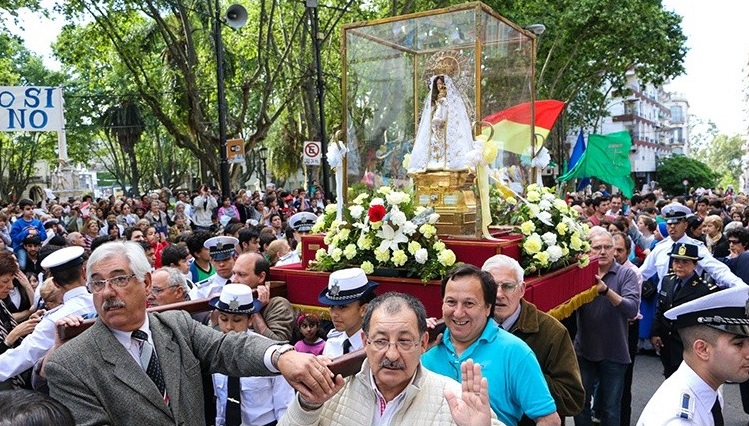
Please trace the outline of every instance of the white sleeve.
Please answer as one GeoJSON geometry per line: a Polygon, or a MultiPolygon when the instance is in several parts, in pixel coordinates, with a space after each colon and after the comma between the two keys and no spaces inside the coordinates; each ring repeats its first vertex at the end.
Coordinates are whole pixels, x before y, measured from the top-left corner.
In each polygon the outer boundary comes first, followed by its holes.
{"type": "Polygon", "coordinates": [[[747,284],[737,276],[731,272],[727,265],[717,260],[712,256],[704,245],[699,245],[699,256],[704,258],[698,261],[698,265],[708,272],[715,280],[719,287],[724,288],[740,286],[747,286],[747,284]]]}
{"type": "Polygon", "coordinates": [[[21,373],[34,366],[35,363],[45,355],[54,344],[55,328],[54,322],[48,318],[43,318],[36,326],[34,330],[30,335],[26,336],[18,347],[10,349],[0,355],[0,383],[21,373]]]}

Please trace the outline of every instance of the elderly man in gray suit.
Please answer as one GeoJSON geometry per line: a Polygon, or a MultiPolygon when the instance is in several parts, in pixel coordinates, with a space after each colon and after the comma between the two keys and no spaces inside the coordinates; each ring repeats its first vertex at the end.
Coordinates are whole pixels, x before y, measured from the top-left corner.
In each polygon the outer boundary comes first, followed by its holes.
{"type": "Polygon", "coordinates": [[[258,335],[232,333],[224,334],[194,321],[185,311],[174,311],[158,314],[146,314],[146,299],[151,290],[150,266],[141,247],[133,242],[111,242],[103,245],[93,252],[87,263],[86,278],[99,317],[95,324],[79,336],[59,347],[47,360],[46,371],[51,395],[70,409],[78,425],[124,424],[157,425],[205,425],[201,379],[201,372],[221,373],[233,376],[265,376],[280,372],[304,398],[318,398],[322,394],[332,397],[335,390],[331,374],[322,360],[308,354],[297,353],[291,347],[258,335]]]}

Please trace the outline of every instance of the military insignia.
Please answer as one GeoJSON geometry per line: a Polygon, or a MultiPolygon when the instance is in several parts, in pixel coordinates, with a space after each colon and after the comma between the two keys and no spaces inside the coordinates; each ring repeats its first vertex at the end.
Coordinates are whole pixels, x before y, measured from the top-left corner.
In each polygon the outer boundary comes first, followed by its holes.
{"type": "Polygon", "coordinates": [[[221,251],[223,248],[223,244],[224,243],[218,242],[215,247],[216,251],[221,251]]]}
{"type": "Polygon", "coordinates": [[[330,288],[330,294],[333,296],[338,296],[338,295],[340,291],[340,286],[339,286],[337,281],[334,281],[333,285],[330,288]]]}
{"type": "Polygon", "coordinates": [[[239,309],[239,306],[238,297],[235,296],[229,303],[229,308],[230,310],[235,311],[239,309]]]}
{"type": "Polygon", "coordinates": [[[681,244],[678,250],[678,255],[683,256],[686,254],[686,248],[684,244],[681,244]]]}
{"type": "Polygon", "coordinates": [[[679,410],[678,417],[682,419],[689,420],[693,418],[694,403],[692,399],[690,394],[684,392],[681,396],[681,405],[679,410]]]}

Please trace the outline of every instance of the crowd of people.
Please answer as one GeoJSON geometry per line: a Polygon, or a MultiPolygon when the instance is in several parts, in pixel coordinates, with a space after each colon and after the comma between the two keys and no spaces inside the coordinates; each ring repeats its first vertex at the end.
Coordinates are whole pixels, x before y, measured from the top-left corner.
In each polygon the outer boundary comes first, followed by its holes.
{"type": "MultiPolygon", "coordinates": [[[[309,231],[325,207],[321,191],[266,189],[265,194],[242,192],[224,199],[205,184],[193,192],[159,193],[139,198],[113,197],[94,201],[91,197],[37,204],[25,199],[2,206],[0,217],[0,371],[0,400],[17,401],[7,415],[22,416],[33,411],[24,401],[31,398],[57,419],[54,424],[325,425],[377,424],[560,425],[570,416],[576,425],[658,425],[681,419],[702,425],[722,425],[721,383],[749,380],[749,321],[745,307],[749,298],[749,234],[744,219],[749,197],[706,190],[698,196],[667,198],[657,190],[625,198],[602,187],[587,198],[570,193],[569,204],[590,227],[590,254],[597,257],[596,297],[562,324],[523,299],[526,290],[522,267],[514,258],[496,254],[480,266],[460,264],[441,280],[443,332],[431,342],[427,331],[437,323],[414,296],[391,292],[378,295],[378,284],[357,267],[333,272],[317,301],[328,309],[330,321],[295,309],[286,298],[271,294],[271,267],[299,262],[300,236],[309,231]],[[643,352],[661,357],[666,380],[637,421],[631,414],[632,375],[635,357],[643,352]],[[359,372],[347,378],[331,373],[331,360],[361,350],[366,354],[359,372]],[[146,314],[146,306],[160,306],[207,298],[212,311],[192,314],[177,310],[146,314]],[[67,342],[55,337],[56,325],[77,325],[89,318],[97,318],[89,330],[67,342]]],[[[741,388],[749,414],[749,385],[741,388]]]]}

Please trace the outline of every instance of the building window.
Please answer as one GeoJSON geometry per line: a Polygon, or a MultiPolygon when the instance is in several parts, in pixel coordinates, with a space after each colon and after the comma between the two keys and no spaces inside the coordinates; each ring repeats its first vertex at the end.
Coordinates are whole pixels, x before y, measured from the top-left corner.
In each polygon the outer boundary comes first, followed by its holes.
{"type": "Polygon", "coordinates": [[[674,123],[682,123],[684,122],[683,111],[681,106],[672,106],[671,109],[671,121],[674,123]]]}

